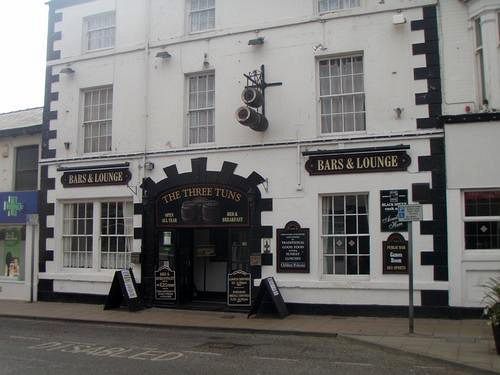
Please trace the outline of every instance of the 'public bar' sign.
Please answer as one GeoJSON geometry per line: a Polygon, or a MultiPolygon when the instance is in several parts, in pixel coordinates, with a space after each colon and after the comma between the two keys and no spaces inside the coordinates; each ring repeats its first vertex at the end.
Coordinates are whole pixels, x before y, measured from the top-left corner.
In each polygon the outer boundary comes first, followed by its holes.
{"type": "Polygon", "coordinates": [[[406,171],[411,162],[411,157],[404,151],[387,151],[385,152],[355,153],[344,154],[316,155],[310,156],[305,165],[306,170],[312,175],[327,175],[336,174],[359,173],[385,172],[400,171],[406,171]]]}

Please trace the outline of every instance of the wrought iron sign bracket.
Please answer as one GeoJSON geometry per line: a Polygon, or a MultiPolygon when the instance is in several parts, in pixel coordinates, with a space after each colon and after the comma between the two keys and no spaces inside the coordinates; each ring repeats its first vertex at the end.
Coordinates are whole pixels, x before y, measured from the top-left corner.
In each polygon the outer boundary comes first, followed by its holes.
{"type": "Polygon", "coordinates": [[[247,80],[246,88],[255,88],[261,91],[263,100],[263,103],[261,108],[261,112],[264,117],[265,115],[265,89],[268,87],[277,86],[281,86],[283,82],[279,82],[267,83],[265,80],[265,69],[264,65],[261,65],[260,70],[256,70],[243,75],[247,80]]]}

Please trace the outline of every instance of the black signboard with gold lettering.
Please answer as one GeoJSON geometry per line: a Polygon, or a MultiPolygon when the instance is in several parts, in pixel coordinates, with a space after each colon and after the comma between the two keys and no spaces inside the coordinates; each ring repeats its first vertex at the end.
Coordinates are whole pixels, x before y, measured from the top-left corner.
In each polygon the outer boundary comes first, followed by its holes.
{"type": "Polygon", "coordinates": [[[70,171],[64,172],[61,178],[61,183],[65,188],[72,187],[98,186],[107,185],[125,185],[131,180],[131,172],[126,168],[116,168],[112,169],[92,170],[70,171]]]}
{"type": "Polygon", "coordinates": [[[408,190],[404,189],[384,190],[380,191],[381,228],[381,232],[399,232],[408,230],[408,222],[403,222],[398,220],[398,208],[399,206],[408,204],[408,190]]]}
{"type": "Polygon", "coordinates": [[[291,221],[286,224],[284,229],[277,229],[277,272],[294,273],[309,273],[309,228],[302,228],[296,221],[291,221]]]}
{"type": "Polygon", "coordinates": [[[227,306],[251,306],[251,274],[246,272],[242,270],[237,270],[233,272],[228,274],[227,279],[227,306]]]}
{"type": "Polygon", "coordinates": [[[249,202],[247,194],[232,187],[216,184],[193,184],[179,187],[165,192],[160,195],[157,201],[157,225],[165,227],[191,227],[195,226],[200,227],[206,226],[215,227],[243,227],[249,225],[249,202]]]}
{"type": "Polygon", "coordinates": [[[408,243],[400,233],[393,233],[388,237],[387,241],[383,241],[383,274],[408,274],[408,243]]]}
{"type": "Polygon", "coordinates": [[[312,175],[327,175],[336,174],[359,173],[384,172],[401,171],[406,171],[412,160],[405,151],[386,151],[384,152],[354,153],[343,154],[317,155],[310,156],[305,165],[306,170],[312,175]]]}

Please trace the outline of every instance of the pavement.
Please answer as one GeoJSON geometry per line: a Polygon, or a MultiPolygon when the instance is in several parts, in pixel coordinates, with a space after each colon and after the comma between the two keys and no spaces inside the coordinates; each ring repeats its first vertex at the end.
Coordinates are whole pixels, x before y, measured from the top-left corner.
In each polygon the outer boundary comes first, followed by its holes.
{"type": "Polygon", "coordinates": [[[483,320],[415,319],[414,334],[408,334],[408,319],[402,318],[358,317],[343,317],[328,315],[290,315],[284,319],[269,317],[248,318],[243,313],[151,308],[131,313],[127,309],[103,310],[103,305],[49,302],[27,302],[3,300],[0,303],[0,316],[9,317],[86,322],[91,323],[134,325],[150,327],[181,328],[242,332],[326,336],[340,336],[380,346],[429,357],[473,368],[500,373],[500,355],[496,354],[491,327],[483,320]]]}

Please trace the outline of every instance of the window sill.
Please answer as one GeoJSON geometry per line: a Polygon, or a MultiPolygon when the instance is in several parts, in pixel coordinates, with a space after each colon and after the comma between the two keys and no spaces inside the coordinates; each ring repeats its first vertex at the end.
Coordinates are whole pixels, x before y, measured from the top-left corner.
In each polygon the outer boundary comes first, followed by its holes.
{"type": "Polygon", "coordinates": [[[8,277],[0,276],[0,283],[11,284],[24,284],[27,282],[23,280],[19,280],[12,278],[8,277]]]}
{"type": "Polygon", "coordinates": [[[187,35],[197,35],[210,32],[216,31],[216,28],[209,28],[211,29],[207,29],[198,31],[188,31],[187,35]]]}
{"type": "Polygon", "coordinates": [[[40,279],[46,279],[59,280],[70,281],[93,282],[112,282],[115,270],[105,270],[98,272],[94,270],[88,270],[88,271],[80,269],[68,270],[70,269],[64,269],[60,272],[52,273],[41,273],[39,276],[40,279]]]}
{"type": "MultiPolygon", "coordinates": [[[[316,281],[302,280],[276,280],[279,287],[284,288],[313,289],[338,289],[361,290],[408,290],[408,275],[387,275],[386,277],[398,276],[398,282],[394,283],[394,278],[390,281],[375,281],[369,277],[362,279],[334,280],[320,280],[316,281]]],[[[448,285],[448,282],[415,282],[415,289],[420,289],[439,290],[448,285]]]]}
{"type": "Polygon", "coordinates": [[[114,46],[101,48],[87,50],[83,50],[82,53],[83,54],[89,54],[102,52],[112,50],[116,47],[113,45],[114,46]]]}

